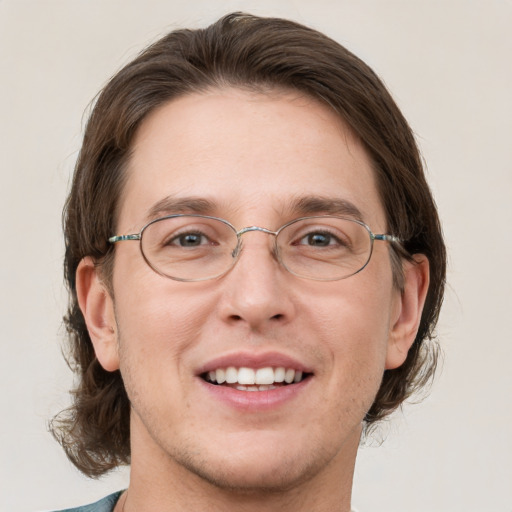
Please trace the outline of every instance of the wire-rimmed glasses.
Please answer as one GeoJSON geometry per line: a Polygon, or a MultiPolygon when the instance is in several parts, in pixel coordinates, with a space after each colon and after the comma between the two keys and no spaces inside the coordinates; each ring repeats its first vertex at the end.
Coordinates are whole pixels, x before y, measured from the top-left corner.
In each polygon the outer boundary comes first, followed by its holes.
{"type": "Polygon", "coordinates": [[[289,272],[301,278],[323,281],[341,280],[360,272],[370,261],[374,241],[400,242],[398,237],[387,234],[373,234],[369,227],[359,220],[332,215],[301,217],[284,224],[276,232],[262,227],[252,226],[238,230],[226,220],[210,216],[191,214],[175,214],[155,219],[145,225],[138,234],[118,235],[108,238],[110,243],[139,239],[141,252],[148,265],[158,274],[179,281],[200,281],[218,278],[227,273],[236,263],[242,251],[242,235],[252,231],[262,232],[274,236],[272,251],[275,258],[289,272]]]}

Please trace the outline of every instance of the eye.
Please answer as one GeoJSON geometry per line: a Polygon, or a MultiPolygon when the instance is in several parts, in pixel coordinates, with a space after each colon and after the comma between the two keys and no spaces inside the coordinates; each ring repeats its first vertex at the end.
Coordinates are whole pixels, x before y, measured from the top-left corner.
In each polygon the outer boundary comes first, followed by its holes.
{"type": "Polygon", "coordinates": [[[316,232],[314,233],[310,233],[304,237],[298,242],[301,244],[306,244],[312,246],[317,246],[324,247],[330,245],[333,241],[333,236],[328,233],[316,232]]]}
{"type": "Polygon", "coordinates": [[[182,233],[170,239],[166,244],[167,245],[189,248],[198,247],[204,245],[211,245],[212,243],[206,235],[200,232],[196,231],[197,232],[190,232],[182,233]]]}
{"type": "Polygon", "coordinates": [[[296,245],[305,245],[315,247],[341,246],[346,245],[342,240],[331,233],[327,231],[315,231],[308,233],[299,239],[296,243],[296,245]]]}

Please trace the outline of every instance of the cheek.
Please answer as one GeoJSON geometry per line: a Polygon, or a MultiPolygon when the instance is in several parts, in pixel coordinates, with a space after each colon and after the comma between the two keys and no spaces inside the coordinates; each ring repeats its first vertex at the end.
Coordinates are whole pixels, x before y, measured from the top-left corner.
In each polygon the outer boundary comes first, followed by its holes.
{"type": "Polygon", "coordinates": [[[125,251],[116,262],[113,279],[116,317],[122,338],[125,342],[125,349],[143,351],[147,357],[152,352],[157,358],[167,353],[177,355],[183,347],[181,346],[190,342],[201,325],[200,316],[206,312],[206,307],[201,302],[201,295],[193,292],[194,287],[187,283],[174,282],[155,273],[136,252],[134,247],[131,252],[125,251]]]}
{"type": "MultiPolygon", "coordinates": [[[[139,351],[144,352],[146,356],[165,359],[178,357],[182,351],[194,345],[197,341],[209,309],[203,297],[195,295],[172,292],[172,287],[158,286],[152,286],[148,283],[147,287],[139,288],[136,294],[131,296],[124,295],[125,299],[116,302],[116,318],[122,339],[128,344],[125,348],[132,351],[139,351]]],[[[123,296],[120,292],[119,297],[123,296]]]]}
{"type": "Polygon", "coordinates": [[[332,344],[331,350],[338,353],[351,352],[364,358],[371,356],[377,348],[385,350],[390,328],[393,290],[391,276],[384,273],[379,281],[376,277],[372,267],[368,267],[361,273],[333,284],[329,289],[325,288],[324,293],[314,302],[318,305],[323,303],[324,307],[317,307],[316,311],[312,318],[316,319],[318,325],[325,327],[329,339],[332,344]]]}
{"type": "Polygon", "coordinates": [[[132,263],[137,258],[127,259],[119,262],[114,277],[115,314],[119,335],[121,370],[128,388],[148,387],[162,390],[176,386],[177,382],[190,377],[184,370],[187,366],[187,356],[193,347],[197,344],[214,301],[208,294],[203,293],[192,283],[179,283],[160,276],[154,272],[143,262],[132,263]],[[130,382],[138,384],[131,387],[130,382]]]}
{"type": "Polygon", "coordinates": [[[148,285],[139,288],[136,294],[123,293],[120,289],[118,296],[123,299],[116,302],[116,318],[119,334],[120,369],[131,404],[140,417],[145,419],[148,428],[159,419],[154,415],[157,410],[161,412],[163,403],[169,415],[180,414],[190,401],[189,392],[192,375],[190,368],[190,355],[200,339],[208,307],[203,303],[199,304],[200,294],[184,297],[184,293],[171,292],[172,284],[156,275],[160,282],[148,280],[148,285]]]}
{"type": "Polygon", "coordinates": [[[318,331],[322,332],[330,363],[327,367],[330,374],[328,385],[329,391],[326,395],[337,401],[344,400],[344,397],[353,397],[351,403],[339,404],[346,408],[354,408],[364,414],[371,405],[378,390],[384,372],[390,328],[391,308],[390,298],[392,289],[391,280],[384,286],[374,286],[373,272],[368,272],[366,276],[361,273],[338,285],[337,290],[323,296],[324,308],[317,308],[316,314],[312,316],[310,321],[315,322],[318,331]]]}

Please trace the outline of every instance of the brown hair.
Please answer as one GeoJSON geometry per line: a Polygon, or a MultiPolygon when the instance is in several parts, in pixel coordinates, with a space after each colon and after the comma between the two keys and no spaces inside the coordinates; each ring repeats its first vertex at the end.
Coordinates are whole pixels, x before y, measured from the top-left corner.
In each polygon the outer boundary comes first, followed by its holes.
{"type": "Polygon", "coordinates": [[[386,416],[431,379],[436,363],[436,350],[432,338],[443,296],[445,273],[445,249],[436,208],[424,175],[421,159],[411,129],[381,81],[367,65],[339,44],[320,33],[290,21],[236,13],[225,16],[204,30],[175,30],[150,46],[112,78],[100,94],[88,122],[71,189],[64,211],[64,225],[66,248],[64,268],[70,295],[70,305],[65,321],[69,337],[69,357],[78,378],[73,405],[54,419],[51,429],[74,464],[88,476],[98,476],[119,465],[130,462],[129,403],[119,371],[108,373],[98,363],[77,301],[75,273],[82,257],[91,256],[102,266],[105,280],[109,281],[113,250],[106,240],[116,231],[116,210],[125,177],[124,168],[129,158],[132,139],[139,125],[151,111],[178,96],[215,87],[231,86],[244,88],[296,90],[331,106],[363,142],[373,161],[379,189],[387,218],[388,231],[405,240],[402,254],[393,252],[396,285],[400,286],[400,259],[418,253],[426,254],[430,263],[430,286],[418,333],[405,363],[399,368],[385,372],[379,392],[365,419],[367,427],[386,416]]]}

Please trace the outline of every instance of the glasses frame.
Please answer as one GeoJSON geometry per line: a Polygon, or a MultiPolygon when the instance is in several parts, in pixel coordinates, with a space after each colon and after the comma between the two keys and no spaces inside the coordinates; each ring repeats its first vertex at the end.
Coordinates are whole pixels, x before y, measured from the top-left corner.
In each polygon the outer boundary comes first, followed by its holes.
{"type": "Polygon", "coordinates": [[[140,250],[143,258],[151,269],[161,276],[177,281],[184,282],[198,282],[220,278],[229,272],[236,264],[239,258],[241,252],[242,242],[241,236],[248,232],[256,231],[265,233],[274,236],[274,253],[279,263],[291,274],[304,279],[319,281],[333,281],[342,280],[357,274],[363,270],[368,264],[373,253],[373,247],[374,241],[382,241],[394,243],[402,243],[402,240],[397,236],[389,234],[374,234],[367,224],[359,220],[343,216],[331,215],[304,216],[292,220],[281,226],[277,231],[273,231],[267,228],[256,226],[249,226],[238,230],[228,221],[219,217],[197,214],[171,214],[151,220],[142,227],[139,233],[120,235],[115,235],[108,238],[109,243],[114,244],[124,241],[140,241],[140,250]],[[144,252],[142,248],[142,238],[145,230],[153,224],[166,219],[188,217],[208,219],[222,222],[234,232],[237,238],[237,244],[233,252],[233,262],[227,269],[218,275],[195,279],[181,278],[170,276],[160,271],[151,264],[144,252]],[[363,266],[355,272],[346,276],[335,278],[317,278],[300,275],[289,269],[282,260],[277,242],[277,238],[281,231],[295,223],[300,221],[312,219],[321,219],[323,218],[334,218],[353,222],[360,225],[365,228],[369,235],[370,239],[370,249],[368,257],[363,266]]]}

